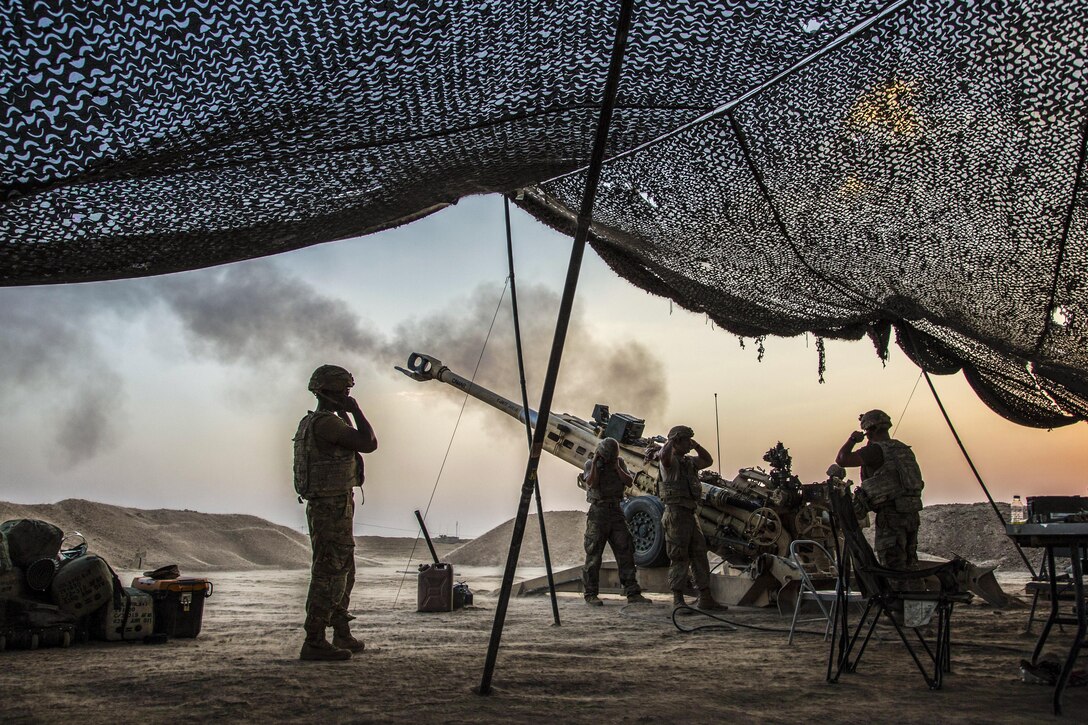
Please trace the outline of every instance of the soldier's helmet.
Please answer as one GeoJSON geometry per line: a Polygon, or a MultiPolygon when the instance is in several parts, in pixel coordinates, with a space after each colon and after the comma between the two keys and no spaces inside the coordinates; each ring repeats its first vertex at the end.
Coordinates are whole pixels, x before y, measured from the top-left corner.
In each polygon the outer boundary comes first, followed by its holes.
{"type": "Polygon", "coordinates": [[[353,376],[344,368],[333,365],[323,365],[314,370],[308,384],[308,390],[314,392],[321,390],[343,391],[354,386],[353,376]]]}
{"type": "Polygon", "coordinates": [[[598,457],[603,461],[610,462],[616,459],[619,453],[619,445],[618,441],[608,436],[599,442],[596,449],[598,457]]]}
{"type": "Polygon", "coordinates": [[[862,430],[868,432],[873,430],[888,429],[893,425],[890,416],[882,410],[874,409],[860,415],[859,420],[860,426],[862,430]]]}
{"type": "Polygon", "coordinates": [[[688,426],[678,425],[670,429],[667,437],[669,440],[680,439],[689,439],[694,437],[693,429],[688,426]]]}

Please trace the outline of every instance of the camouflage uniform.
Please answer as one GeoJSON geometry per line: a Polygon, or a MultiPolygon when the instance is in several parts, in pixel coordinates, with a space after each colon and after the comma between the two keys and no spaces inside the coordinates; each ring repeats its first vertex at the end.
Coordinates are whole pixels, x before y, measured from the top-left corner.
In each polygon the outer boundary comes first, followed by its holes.
{"type": "Polygon", "coordinates": [[[351,492],[343,495],[310,499],[306,507],[307,523],[312,546],[312,561],[311,578],[305,606],[306,618],[304,627],[308,633],[324,632],[326,627],[347,624],[352,618],[348,613],[350,597],[355,581],[355,568],[353,524],[354,496],[351,492]]]}
{"type": "Polygon", "coordinates": [[[701,488],[694,458],[687,456],[676,456],[674,464],[668,469],[670,474],[667,478],[663,467],[659,490],[665,509],[662,519],[665,534],[667,554],[670,560],[669,580],[671,591],[680,592],[687,588],[689,567],[697,589],[701,591],[709,589],[709,570],[706,541],[696,518],[697,503],[701,498],[701,488]]]}
{"type": "MultiPolygon", "coordinates": [[[[610,545],[616,559],[621,583],[627,596],[632,597],[641,594],[641,588],[638,583],[634,558],[634,546],[621,504],[625,488],[617,473],[609,465],[598,471],[597,486],[587,488],[587,500],[591,505],[588,512],[584,541],[586,557],[582,572],[585,598],[596,596],[599,591],[599,576],[605,544],[610,545]]],[[[587,470],[582,476],[588,476],[588,466],[593,464],[592,460],[587,463],[587,470]]]]}
{"type": "Polygon", "coordinates": [[[321,441],[316,430],[323,426],[347,425],[330,411],[309,412],[301,421],[295,439],[295,466],[296,488],[307,500],[306,513],[312,548],[311,580],[306,602],[305,629],[308,635],[324,637],[325,627],[346,625],[352,617],[348,613],[349,602],[355,579],[353,520],[354,508],[353,486],[363,484],[361,457],[355,451],[321,441]]]}
{"type": "Polygon", "coordinates": [[[875,550],[880,561],[885,567],[893,569],[912,569],[917,563],[917,544],[919,525],[919,511],[923,508],[920,495],[924,485],[916,459],[909,446],[897,440],[875,441],[869,444],[879,446],[883,455],[883,465],[865,476],[856,498],[861,514],[870,510],[876,512],[875,550]]]}

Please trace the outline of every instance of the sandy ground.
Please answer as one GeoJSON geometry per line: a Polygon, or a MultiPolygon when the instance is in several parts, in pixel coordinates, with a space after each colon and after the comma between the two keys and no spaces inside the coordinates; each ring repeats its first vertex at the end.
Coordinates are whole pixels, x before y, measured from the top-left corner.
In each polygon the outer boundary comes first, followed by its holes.
{"type": "MultiPolygon", "coordinates": [[[[90,643],[65,650],[11,651],[0,654],[0,722],[151,722],[256,720],[286,722],[313,721],[524,722],[550,718],[565,722],[920,722],[947,721],[989,723],[1050,720],[1051,688],[1019,682],[1019,659],[1030,652],[1035,637],[1023,635],[1028,610],[1001,613],[974,604],[955,612],[953,670],[942,691],[930,692],[890,629],[869,647],[860,671],[831,686],[824,681],[827,647],[820,636],[804,635],[788,647],[785,631],[704,631],[686,634],[675,629],[663,594],[650,607],[627,607],[621,598],[606,596],[605,608],[586,607],[578,595],[560,595],[561,627],[554,626],[548,597],[512,599],[490,697],[472,693],[480,682],[496,599],[482,591],[497,590],[500,571],[462,566],[456,573],[476,591],[476,607],[447,614],[415,613],[415,574],[403,575],[410,547],[395,543],[358,551],[371,565],[361,567],[354,600],[357,633],[367,642],[367,651],[344,663],[308,663],[297,660],[307,573],[304,569],[208,573],[215,584],[199,638],[152,646],[139,643],[90,643]]],[[[789,622],[772,610],[732,610],[728,617],[744,624],[783,629],[789,622]]],[[[1064,721],[1088,719],[1088,687],[1066,690],[1064,721]]],[[[1069,633],[1052,636],[1051,652],[1069,647],[1069,633]]],[[[540,569],[525,569],[518,577],[537,575],[540,569]]]]}

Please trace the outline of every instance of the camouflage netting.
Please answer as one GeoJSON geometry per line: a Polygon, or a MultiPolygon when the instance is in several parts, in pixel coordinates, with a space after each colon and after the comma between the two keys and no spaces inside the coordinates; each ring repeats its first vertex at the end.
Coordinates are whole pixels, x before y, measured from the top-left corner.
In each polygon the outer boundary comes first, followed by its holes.
{"type": "MultiPolygon", "coordinates": [[[[638,1],[596,206],[593,246],[620,275],[746,336],[816,334],[859,338],[867,333],[885,350],[893,327],[906,354],[933,373],[963,370],[981,397],[1000,414],[1025,425],[1056,426],[1088,418],[1086,111],[1088,95],[1088,1],[1037,2],[751,0],[735,3],[638,1]]],[[[54,283],[157,274],[250,258],[402,224],[473,193],[520,190],[519,204],[539,218],[568,232],[580,200],[613,38],[618,2],[227,2],[117,0],[113,2],[5,3],[0,16],[0,205],[0,285],[54,283]]]]}

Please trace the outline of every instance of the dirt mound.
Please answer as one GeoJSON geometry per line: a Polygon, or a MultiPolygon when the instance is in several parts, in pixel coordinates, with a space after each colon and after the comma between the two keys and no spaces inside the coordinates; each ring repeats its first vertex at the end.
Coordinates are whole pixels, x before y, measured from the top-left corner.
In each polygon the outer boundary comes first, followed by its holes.
{"type": "MultiPolygon", "coordinates": [[[[1002,571],[1027,571],[1011,540],[1007,536],[997,517],[989,503],[982,502],[971,504],[948,504],[928,506],[920,512],[919,551],[943,558],[951,558],[958,555],[982,566],[1000,566],[1002,571]]],[[[998,507],[1007,522],[1010,515],[1010,504],[997,503],[998,507]]],[[[1025,550],[1029,558],[1038,557],[1038,551],[1025,550]]]]}
{"type": "Polygon", "coordinates": [[[176,562],[183,572],[198,570],[245,570],[259,568],[289,569],[306,568],[310,565],[309,537],[291,529],[254,516],[241,514],[208,514],[185,510],[142,510],[67,498],[55,504],[16,504],[0,502],[0,521],[21,518],[41,519],[54,524],[66,532],[79,531],[88,539],[89,551],[100,555],[118,569],[147,569],[176,562]]]}
{"type": "MultiPolygon", "coordinates": [[[[582,564],[585,555],[583,544],[586,514],[580,511],[547,511],[544,517],[552,565],[556,568],[582,564]]],[[[471,541],[451,551],[445,558],[452,563],[467,566],[505,566],[513,529],[513,518],[471,541]]],[[[543,567],[544,563],[538,517],[532,513],[528,518],[518,564],[528,567],[543,567]]],[[[611,550],[606,546],[605,559],[611,560],[611,550]]]]}

